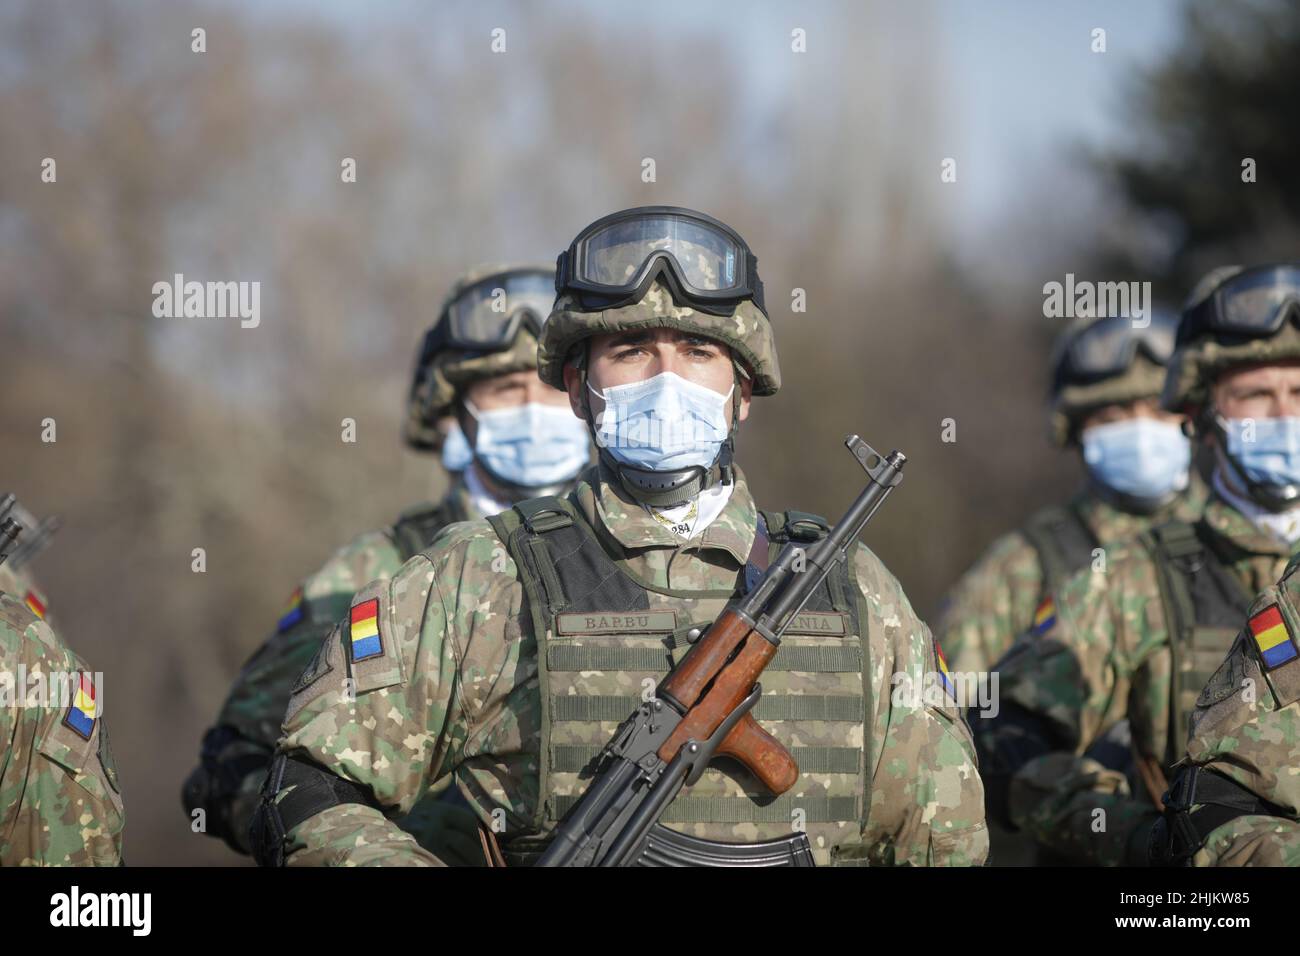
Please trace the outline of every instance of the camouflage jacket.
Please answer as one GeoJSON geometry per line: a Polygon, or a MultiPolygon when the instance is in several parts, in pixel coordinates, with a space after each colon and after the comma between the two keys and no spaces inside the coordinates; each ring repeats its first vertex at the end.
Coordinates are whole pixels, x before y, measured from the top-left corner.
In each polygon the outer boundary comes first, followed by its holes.
{"type": "MultiPolygon", "coordinates": [[[[292,686],[336,623],[347,614],[352,595],[369,581],[387,580],[401,568],[407,556],[420,548],[399,540],[398,525],[363,533],[335,553],[319,570],[305,578],[288,600],[274,633],[258,648],[242,668],[204,742],[203,764],[187,783],[186,808],[204,807],[209,815],[218,815],[209,831],[233,842],[232,848],[248,853],[247,827],[256,806],[259,791],[277,741],[292,686]]],[[[480,517],[472,509],[463,480],[457,480],[443,500],[440,507],[452,517],[480,517]]],[[[407,510],[406,515],[430,510],[427,505],[407,510]]]]}
{"type": "MultiPolygon", "coordinates": [[[[483,823],[504,836],[531,830],[554,794],[539,794],[540,746],[544,699],[539,682],[538,639],[515,561],[486,521],[458,525],[388,582],[367,587],[354,598],[353,615],[362,609],[378,623],[378,656],[353,662],[355,636],[342,626],[301,680],[286,717],[280,752],[303,757],[364,788],[376,806],[348,802],[330,807],[292,827],[286,849],[293,865],[346,864],[438,865],[387,818],[407,811],[434,781],[449,774],[483,823]]],[[[868,782],[856,765],[858,811],[852,823],[871,862],[905,864],[980,864],[988,852],[982,790],[968,728],[954,704],[891,696],[895,675],[902,674],[919,686],[937,664],[928,627],[916,617],[896,580],[864,545],[853,553],[852,578],[861,592],[863,648],[854,672],[838,675],[846,692],[857,688],[856,742],[861,752],[864,715],[869,729],[868,782]],[[871,687],[871,704],[862,710],[863,686],[871,687]]],[[[649,597],[664,601],[663,588],[731,594],[753,543],[757,510],[741,475],[724,510],[698,537],[684,543],[622,494],[609,474],[598,466],[586,472],[570,499],[618,566],[650,586],[649,597]]],[[[713,823],[694,833],[712,839],[767,838],[760,827],[713,823]]],[[[583,668],[569,686],[575,705],[603,675],[583,668]]],[[[815,795],[829,774],[806,773],[790,793],[815,795]]],[[[602,745],[629,709],[599,727],[602,745]]],[[[732,789],[725,799],[752,803],[753,795],[732,789]]],[[[577,774],[569,774],[563,786],[582,790],[577,774]]],[[[828,737],[835,726],[830,720],[817,724],[828,737]]],[[[828,852],[814,840],[814,855],[828,852]]]]}
{"type": "Polygon", "coordinates": [[[1227,659],[1202,692],[1193,715],[1186,762],[1228,777],[1274,807],[1277,815],[1251,814],[1236,817],[1212,830],[1192,862],[1199,866],[1300,866],[1300,651],[1296,650],[1300,626],[1300,556],[1291,560],[1281,580],[1257,597],[1244,628],[1227,659]]]}
{"type": "MultiPolygon", "coordinates": [[[[1027,532],[1027,528],[1008,533],[997,539],[957,582],[941,602],[935,633],[954,672],[981,672],[989,669],[1033,623],[1034,612],[1050,588],[1065,583],[1049,581],[1037,550],[1027,532]]],[[[1172,517],[1193,522],[1205,507],[1205,485],[1194,476],[1191,486],[1171,508],[1154,515],[1136,515],[1121,511],[1087,491],[1080,492],[1064,508],[1081,520],[1098,547],[1107,548],[1133,538],[1146,529],[1172,517]]]]}
{"type": "MultiPolygon", "coordinates": [[[[1160,813],[1147,793],[1133,794],[1125,777],[1082,754],[1119,720],[1129,718],[1137,754],[1158,754],[1170,730],[1172,674],[1168,611],[1161,596],[1156,561],[1142,542],[1133,541],[1107,549],[1103,568],[1079,571],[1046,603],[1041,622],[1020,636],[998,667],[1001,711],[997,717],[974,725],[988,775],[1000,798],[990,803],[1043,845],[1077,862],[1114,866],[1144,858],[1143,838],[1160,813]],[[1034,755],[1025,743],[1026,727],[1045,752],[1034,755]]],[[[1257,528],[1228,504],[1212,495],[1199,524],[1205,534],[1234,559],[1223,567],[1250,594],[1276,579],[1289,557],[1289,549],[1257,528]]]]}
{"type": "Polygon", "coordinates": [[[115,866],[120,864],[124,814],[118,780],[97,698],[103,698],[101,683],[45,623],[15,598],[0,591],[0,749],[0,866],[27,865],[115,866]]]}

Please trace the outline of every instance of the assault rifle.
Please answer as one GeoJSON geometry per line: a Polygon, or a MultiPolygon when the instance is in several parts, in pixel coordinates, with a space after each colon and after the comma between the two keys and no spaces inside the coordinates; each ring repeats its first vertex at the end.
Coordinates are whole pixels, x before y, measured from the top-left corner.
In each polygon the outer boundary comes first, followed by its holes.
{"type": "Polygon", "coordinates": [[[14,507],[16,500],[14,494],[6,494],[0,500],[0,564],[4,563],[11,553],[14,543],[22,530],[22,526],[15,520],[9,516],[14,507]]]}
{"type": "Polygon", "coordinates": [[[560,824],[537,866],[627,866],[631,865],[778,866],[811,865],[811,850],[805,833],[762,843],[732,844],[703,840],[670,830],[657,821],[682,788],[698,781],[713,756],[730,756],[745,765],[774,796],[783,793],[795,784],[800,770],[789,752],[759,725],[750,712],[762,694],[758,678],[777,652],[783,633],[836,565],[847,559],[848,551],[889,492],[901,481],[906,456],[895,450],[885,459],[854,434],[844,442],[870,479],[841,520],[807,550],[788,542],[768,569],[744,595],[733,600],[656,689],[655,694],[622,723],[600,756],[593,782],[560,824]]]}

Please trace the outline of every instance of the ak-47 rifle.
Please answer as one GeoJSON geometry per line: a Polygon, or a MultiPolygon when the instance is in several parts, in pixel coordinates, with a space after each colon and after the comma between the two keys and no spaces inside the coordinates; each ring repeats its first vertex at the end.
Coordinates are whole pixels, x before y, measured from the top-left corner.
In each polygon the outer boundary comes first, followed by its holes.
{"type": "Polygon", "coordinates": [[[23,567],[44,550],[48,545],[54,533],[58,531],[62,524],[62,520],[57,516],[49,516],[39,522],[34,531],[24,533],[22,541],[9,555],[9,560],[13,568],[17,569],[23,567]]]}
{"type": "Polygon", "coordinates": [[[739,760],[776,796],[795,784],[800,770],[789,752],[757,723],[751,712],[762,692],[757,679],[776,654],[783,633],[836,565],[847,558],[848,551],[885,497],[901,480],[905,457],[896,450],[885,459],[854,434],[844,442],[869,476],[869,482],[840,521],[806,551],[790,542],[748,593],[732,601],[655,691],[621,726],[603,752],[592,784],[557,828],[553,840],[537,866],[699,865],[813,865],[806,834],[755,844],[724,844],[685,836],[657,822],[683,787],[696,783],[713,757],[721,754],[739,760]]]}
{"type": "Polygon", "coordinates": [[[22,530],[22,526],[9,515],[14,507],[16,500],[14,494],[6,494],[0,500],[0,565],[2,565],[9,556],[13,548],[14,543],[22,530]]]}

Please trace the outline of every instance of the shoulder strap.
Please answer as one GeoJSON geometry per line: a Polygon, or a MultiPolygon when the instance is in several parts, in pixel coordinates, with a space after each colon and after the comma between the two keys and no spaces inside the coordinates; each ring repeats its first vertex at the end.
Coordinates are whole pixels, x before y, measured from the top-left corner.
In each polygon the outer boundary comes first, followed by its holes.
{"type": "Polygon", "coordinates": [[[1186,688],[1181,687],[1184,664],[1196,670],[1196,633],[1198,627],[1215,628],[1244,620],[1252,600],[1245,587],[1225,565],[1223,556],[1208,543],[1196,525],[1182,520],[1173,520],[1148,530],[1141,538],[1157,567],[1157,580],[1168,623],[1171,665],[1174,681],[1171,691],[1168,751],[1166,757],[1173,759],[1183,751],[1185,728],[1180,726],[1178,700],[1186,688]]]}
{"type": "Polygon", "coordinates": [[[1045,593],[1054,591],[1077,570],[1087,565],[1097,544],[1095,537],[1073,508],[1061,507],[1048,507],[1031,516],[1021,532],[1036,551],[1043,570],[1045,593]]]}

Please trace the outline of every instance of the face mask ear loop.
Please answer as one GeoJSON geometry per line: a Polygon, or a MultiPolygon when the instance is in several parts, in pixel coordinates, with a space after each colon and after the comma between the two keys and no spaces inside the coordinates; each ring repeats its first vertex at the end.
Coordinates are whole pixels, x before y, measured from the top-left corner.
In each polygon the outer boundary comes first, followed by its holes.
{"type": "Polygon", "coordinates": [[[742,391],[740,378],[741,372],[737,362],[733,357],[733,383],[731,397],[732,419],[727,438],[723,443],[719,453],[719,459],[720,483],[724,485],[734,484],[734,442],[740,423],[740,411],[742,391]]]}

